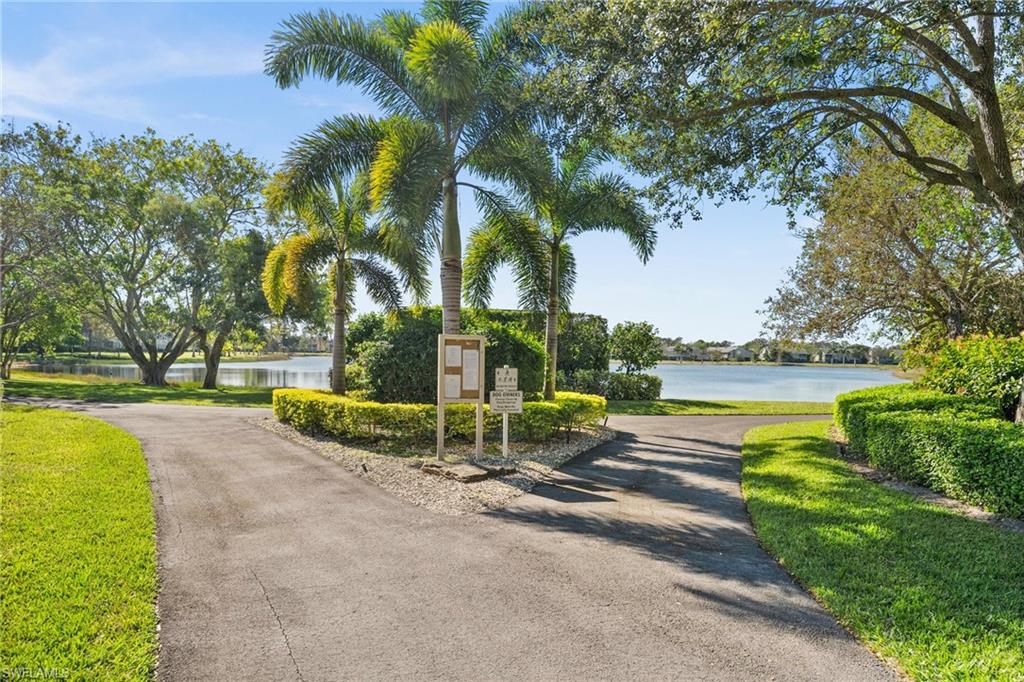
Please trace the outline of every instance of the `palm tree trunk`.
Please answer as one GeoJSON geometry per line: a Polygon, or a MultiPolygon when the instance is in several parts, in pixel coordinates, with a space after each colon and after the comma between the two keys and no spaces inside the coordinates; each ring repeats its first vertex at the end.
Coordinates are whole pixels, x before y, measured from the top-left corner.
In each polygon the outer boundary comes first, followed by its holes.
{"type": "Polygon", "coordinates": [[[337,259],[335,270],[334,319],[332,358],[331,389],[335,394],[344,394],[346,390],[346,378],[345,374],[346,364],[345,342],[346,328],[345,258],[343,254],[337,259]]]}
{"type": "Polygon", "coordinates": [[[454,178],[446,178],[443,182],[443,205],[444,219],[442,235],[440,277],[441,285],[443,332],[447,334],[459,334],[461,327],[460,323],[462,276],[462,258],[460,229],[458,219],[458,208],[456,186],[454,178]]]}
{"type": "Polygon", "coordinates": [[[1022,377],[1021,386],[1021,391],[1015,415],[1015,422],[1018,424],[1024,425],[1024,377],[1022,377]]]}
{"type": "Polygon", "coordinates": [[[551,246],[546,328],[546,344],[547,364],[544,391],[544,400],[554,400],[556,387],[559,302],[560,297],[559,284],[559,263],[560,249],[557,242],[553,242],[551,246]]]}

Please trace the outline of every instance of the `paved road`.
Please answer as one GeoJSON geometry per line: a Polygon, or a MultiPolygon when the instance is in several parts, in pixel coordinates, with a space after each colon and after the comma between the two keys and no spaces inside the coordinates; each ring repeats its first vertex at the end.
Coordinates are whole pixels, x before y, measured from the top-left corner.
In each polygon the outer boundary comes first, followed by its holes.
{"type": "Polygon", "coordinates": [[[84,408],[136,434],[143,444],[154,481],[161,567],[159,677],[168,680],[518,679],[857,680],[891,679],[892,674],[843,630],[760,549],[749,524],[738,489],[738,444],[743,432],[754,425],[784,419],[735,417],[621,417],[611,423],[625,434],[558,473],[556,479],[501,512],[459,517],[439,516],[403,502],[302,447],[272,435],[246,421],[265,412],[235,408],[129,405],[84,408]]]}

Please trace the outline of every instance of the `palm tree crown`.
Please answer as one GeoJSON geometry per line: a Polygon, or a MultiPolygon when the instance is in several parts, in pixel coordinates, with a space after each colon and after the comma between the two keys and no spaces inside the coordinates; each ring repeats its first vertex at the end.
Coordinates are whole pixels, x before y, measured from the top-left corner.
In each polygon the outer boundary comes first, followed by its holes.
{"type": "Polygon", "coordinates": [[[289,210],[304,225],[305,231],[290,236],[271,250],[266,259],[262,276],[262,287],[270,308],[280,315],[289,299],[301,310],[314,305],[318,282],[326,271],[333,286],[334,344],[332,366],[332,390],[337,393],[345,393],[345,324],[351,311],[356,280],[362,280],[369,297],[386,309],[397,309],[401,304],[400,280],[386,265],[390,261],[407,280],[414,281],[418,274],[406,270],[405,265],[392,257],[378,229],[370,225],[367,218],[369,203],[365,183],[360,177],[348,185],[336,181],[329,189],[316,189],[297,196],[292,193],[285,177],[279,174],[266,190],[268,208],[273,214],[289,210]]]}
{"type": "MultiPolygon", "coordinates": [[[[458,217],[457,186],[471,188],[485,215],[501,211],[504,202],[486,188],[460,179],[460,172],[468,168],[487,175],[476,159],[495,152],[522,133],[529,122],[521,100],[522,71],[508,49],[516,35],[507,17],[485,27],[486,3],[467,0],[427,0],[418,16],[405,11],[385,11],[372,23],[353,16],[340,17],[326,10],[292,16],[273,36],[266,52],[266,70],[281,87],[296,86],[306,75],[360,85],[384,113],[384,117],[344,115],[322,122],[314,131],[301,137],[287,153],[285,168],[293,191],[301,192],[362,169],[368,170],[371,207],[378,212],[383,236],[405,263],[424,269],[432,248],[438,251],[441,261],[442,302],[445,332],[458,332],[462,273],[461,237],[458,217]]],[[[420,287],[413,292],[421,298],[426,292],[420,287]]]]}
{"type": "Polygon", "coordinates": [[[508,263],[512,268],[523,307],[547,312],[547,344],[548,362],[545,390],[546,399],[554,398],[557,355],[557,325],[560,311],[568,307],[576,277],[575,259],[569,242],[583,233],[595,231],[616,231],[626,236],[640,259],[646,263],[652,254],[656,243],[656,232],[653,222],[633,189],[619,174],[598,172],[600,165],[609,158],[602,148],[587,141],[572,144],[560,157],[553,156],[539,138],[531,137],[480,156],[479,165],[512,188],[519,201],[516,210],[491,213],[471,235],[466,260],[465,296],[469,304],[482,307],[490,301],[495,273],[500,265],[508,263]]]}

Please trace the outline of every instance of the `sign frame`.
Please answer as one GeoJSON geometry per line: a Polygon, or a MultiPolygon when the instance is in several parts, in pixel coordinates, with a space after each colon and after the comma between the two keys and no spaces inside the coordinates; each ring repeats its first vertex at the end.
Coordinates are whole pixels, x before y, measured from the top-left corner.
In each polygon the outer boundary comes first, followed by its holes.
{"type": "Polygon", "coordinates": [[[483,409],[485,394],[485,361],[486,337],[481,335],[439,334],[437,342],[437,427],[436,431],[437,447],[436,455],[438,460],[442,460],[445,453],[444,431],[445,425],[445,405],[451,403],[476,403],[475,453],[478,458],[483,456],[483,409]],[[466,379],[477,388],[465,388],[466,379]]]}

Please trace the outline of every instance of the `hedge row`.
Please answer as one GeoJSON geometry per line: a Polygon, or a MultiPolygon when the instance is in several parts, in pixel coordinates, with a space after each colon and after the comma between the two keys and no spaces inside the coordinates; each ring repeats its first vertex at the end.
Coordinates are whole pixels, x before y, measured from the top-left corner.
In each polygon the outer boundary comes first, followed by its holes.
{"type": "Polygon", "coordinates": [[[864,455],[873,466],[903,480],[924,485],[944,494],[1004,514],[1024,517],[1024,429],[1001,418],[1002,410],[997,401],[944,394],[907,385],[863,390],[837,397],[835,412],[836,422],[848,438],[851,450],[864,455]]]}
{"type": "Polygon", "coordinates": [[[864,454],[863,444],[866,440],[866,421],[870,415],[884,412],[922,410],[946,410],[965,413],[969,412],[972,418],[998,418],[1002,413],[994,400],[971,398],[960,395],[953,395],[931,390],[924,390],[912,384],[898,384],[859,390],[840,395],[835,399],[834,412],[835,422],[848,440],[852,450],[864,454]]]}
{"type": "MultiPolygon", "coordinates": [[[[273,407],[275,415],[279,420],[307,433],[325,433],[338,438],[359,439],[392,439],[414,441],[426,441],[434,438],[436,430],[436,405],[419,403],[380,403],[308,389],[276,389],[273,393],[273,407]]],[[[606,414],[606,401],[603,397],[569,392],[558,392],[554,401],[524,402],[522,414],[510,415],[510,438],[517,440],[546,440],[561,431],[571,430],[600,421],[606,414]]],[[[473,439],[475,432],[475,404],[462,403],[445,406],[446,437],[473,439]]],[[[485,403],[484,410],[484,429],[493,433],[501,429],[501,414],[492,414],[485,403]]]]}
{"type": "Polygon", "coordinates": [[[559,371],[557,382],[558,386],[585,393],[603,396],[610,400],[656,400],[661,397],[662,381],[660,377],[648,374],[631,374],[601,370],[581,369],[570,375],[559,371]]]}

